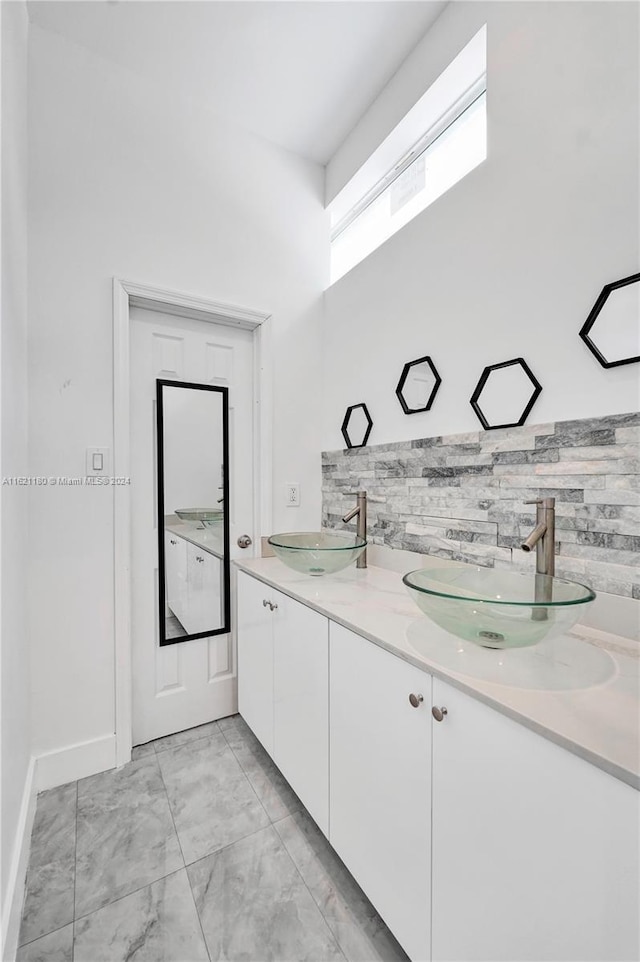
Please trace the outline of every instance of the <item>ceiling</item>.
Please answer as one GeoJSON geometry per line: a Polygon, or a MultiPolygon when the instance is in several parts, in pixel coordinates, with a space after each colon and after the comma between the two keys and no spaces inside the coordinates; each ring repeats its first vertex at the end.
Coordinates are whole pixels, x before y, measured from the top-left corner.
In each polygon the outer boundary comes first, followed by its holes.
{"type": "Polygon", "coordinates": [[[353,127],[445,7],[445,0],[257,0],[38,0],[28,3],[30,22],[59,34],[184,97],[204,102],[216,114],[298,154],[325,165],[353,127]]]}

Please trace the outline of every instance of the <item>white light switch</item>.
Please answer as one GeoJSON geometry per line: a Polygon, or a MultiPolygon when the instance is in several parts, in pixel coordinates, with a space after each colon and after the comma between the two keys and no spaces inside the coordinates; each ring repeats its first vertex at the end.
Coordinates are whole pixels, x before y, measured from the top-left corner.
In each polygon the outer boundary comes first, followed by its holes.
{"type": "Polygon", "coordinates": [[[108,448],[98,447],[90,447],[86,449],[86,476],[94,476],[98,475],[107,476],[109,472],[109,456],[110,452],[108,448]]]}

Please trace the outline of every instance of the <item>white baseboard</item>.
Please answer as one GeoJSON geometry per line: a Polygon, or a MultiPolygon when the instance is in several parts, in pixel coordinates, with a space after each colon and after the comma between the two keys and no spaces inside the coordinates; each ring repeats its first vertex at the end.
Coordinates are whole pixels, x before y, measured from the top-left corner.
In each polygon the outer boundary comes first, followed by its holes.
{"type": "Polygon", "coordinates": [[[38,792],[108,770],[116,767],[116,734],[111,734],[37,756],[36,783],[38,792]]]}
{"type": "Polygon", "coordinates": [[[2,962],[13,962],[17,951],[22,909],[28,864],[31,836],[36,806],[36,759],[32,756],[29,762],[15,835],[15,841],[11,861],[5,899],[2,909],[2,962]]]}

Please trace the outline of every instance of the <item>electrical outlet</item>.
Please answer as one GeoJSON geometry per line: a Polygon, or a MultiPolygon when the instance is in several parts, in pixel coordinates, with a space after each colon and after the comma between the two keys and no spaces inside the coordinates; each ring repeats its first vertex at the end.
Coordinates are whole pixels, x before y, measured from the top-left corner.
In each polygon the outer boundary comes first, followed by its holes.
{"type": "Polygon", "coordinates": [[[290,482],[285,485],[286,493],[286,506],[294,506],[296,507],[300,505],[300,485],[296,482],[290,482]]]}

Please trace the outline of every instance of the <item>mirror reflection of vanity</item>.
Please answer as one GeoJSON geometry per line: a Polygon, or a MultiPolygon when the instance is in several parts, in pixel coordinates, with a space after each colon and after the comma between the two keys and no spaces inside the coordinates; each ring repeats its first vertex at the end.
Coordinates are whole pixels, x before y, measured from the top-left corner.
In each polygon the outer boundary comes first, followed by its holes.
{"type": "Polygon", "coordinates": [[[228,500],[228,392],[222,387],[157,379],[158,497],[160,633],[160,645],[166,645],[229,631],[229,527],[226,507],[228,500]]]}

